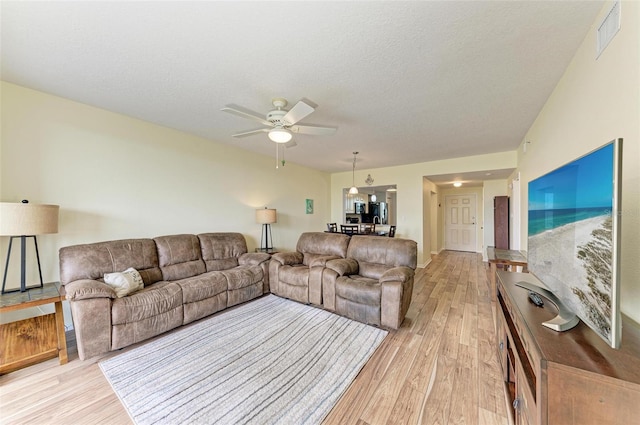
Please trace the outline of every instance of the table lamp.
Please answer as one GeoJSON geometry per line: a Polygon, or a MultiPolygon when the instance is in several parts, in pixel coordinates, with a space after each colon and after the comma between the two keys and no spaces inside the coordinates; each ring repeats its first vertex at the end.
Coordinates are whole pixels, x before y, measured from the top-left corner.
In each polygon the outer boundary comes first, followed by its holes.
{"type": "Polygon", "coordinates": [[[2,293],[14,292],[18,290],[5,291],[6,281],[12,246],[14,238],[20,238],[21,246],[21,254],[20,265],[21,271],[20,292],[24,292],[28,289],[26,285],[26,244],[27,238],[33,238],[37,262],[40,281],[40,285],[35,287],[43,287],[43,282],[38,249],[36,235],[58,233],[58,225],[59,205],[29,204],[27,200],[24,200],[20,203],[0,203],[0,236],[10,236],[10,240],[7,252],[2,288],[2,293]]]}
{"type": "Polygon", "coordinates": [[[271,224],[277,222],[277,214],[276,209],[269,209],[265,207],[264,209],[256,209],[256,222],[262,224],[262,228],[261,243],[260,250],[266,252],[273,249],[273,244],[271,232],[271,224]]]}

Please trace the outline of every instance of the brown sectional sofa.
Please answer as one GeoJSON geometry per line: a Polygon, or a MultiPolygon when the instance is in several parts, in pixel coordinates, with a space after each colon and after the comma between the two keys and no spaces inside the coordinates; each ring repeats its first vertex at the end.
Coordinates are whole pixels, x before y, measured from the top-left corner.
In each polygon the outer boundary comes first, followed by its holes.
{"type": "Polygon", "coordinates": [[[387,328],[398,329],[404,318],[411,300],[415,270],[417,265],[417,245],[415,241],[377,236],[349,236],[341,234],[317,232],[301,234],[295,252],[273,254],[270,264],[270,289],[273,294],[301,302],[319,305],[328,310],[358,321],[387,328]]]}
{"type": "Polygon", "coordinates": [[[245,239],[240,233],[206,233],[197,235],[177,235],[163,236],[152,239],[129,239],[63,247],[59,251],[61,281],[66,298],[70,304],[80,360],[142,341],[229,307],[258,297],[269,291],[268,253],[248,253],[245,239]],[[145,288],[118,299],[113,288],[104,283],[104,274],[124,271],[131,267],[139,271],[145,288]]]}

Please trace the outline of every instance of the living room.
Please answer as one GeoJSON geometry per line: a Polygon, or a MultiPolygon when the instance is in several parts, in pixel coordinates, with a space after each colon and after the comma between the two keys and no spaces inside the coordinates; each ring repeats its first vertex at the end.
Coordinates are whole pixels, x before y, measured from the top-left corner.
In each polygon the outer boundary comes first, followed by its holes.
{"type": "MultiPolygon", "coordinates": [[[[416,240],[418,247],[418,267],[429,265],[432,253],[440,253],[444,246],[441,238],[432,238],[432,234],[442,232],[442,224],[432,225],[433,202],[441,202],[444,189],[428,180],[426,176],[514,168],[510,178],[490,183],[505,195],[511,195],[509,185],[519,175],[521,193],[520,248],[526,250],[526,182],[618,137],[625,138],[622,185],[623,236],[621,242],[621,310],[640,323],[640,285],[635,277],[640,273],[640,229],[640,68],[639,49],[640,7],[637,2],[623,2],[620,30],[600,57],[595,58],[595,30],[612,5],[605,1],[544,105],[521,137],[513,141],[513,149],[408,163],[369,167],[366,143],[323,154],[336,164],[338,171],[325,171],[298,164],[292,155],[305,155],[307,147],[301,143],[293,149],[285,149],[285,165],[276,170],[275,148],[267,144],[264,154],[246,150],[237,143],[258,144],[265,136],[220,144],[197,135],[80,102],[2,79],[1,201],[14,203],[26,198],[32,202],[60,205],[59,233],[38,238],[44,281],[59,280],[58,250],[65,246],[126,238],[215,231],[244,233],[251,251],[260,245],[261,228],[255,221],[255,210],[262,207],[277,208],[278,222],[272,225],[275,246],[283,250],[293,250],[301,233],[324,230],[327,222],[343,222],[343,189],[372,175],[376,185],[395,184],[398,188],[398,237],[416,240]],[[360,150],[363,160],[351,171],[352,150],[360,150]],[[313,199],[313,215],[305,212],[305,200],[313,199]]],[[[274,93],[251,89],[253,97],[264,97],[266,109],[274,93]]],[[[216,110],[241,99],[210,99],[216,110]]],[[[95,82],[108,89],[115,81],[108,74],[95,82]]],[[[324,106],[314,95],[320,88],[311,93],[294,93],[290,96],[309,97],[324,106]]],[[[172,106],[158,103],[157,107],[170,116],[172,106]]],[[[8,237],[1,238],[1,252],[7,253],[8,237]]],[[[8,280],[17,282],[18,270],[11,269],[8,280]]],[[[69,310],[65,310],[65,325],[72,326],[69,310]]],[[[230,127],[241,130],[243,124],[238,118],[230,127]]],[[[29,269],[29,279],[33,279],[38,270],[29,269]]],[[[478,253],[484,253],[484,242],[479,242],[478,253]]],[[[155,98],[144,98],[140,102],[155,103],[155,98]]],[[[478,222],[486,223],[492,218],[485,216],[478,222]]]]}

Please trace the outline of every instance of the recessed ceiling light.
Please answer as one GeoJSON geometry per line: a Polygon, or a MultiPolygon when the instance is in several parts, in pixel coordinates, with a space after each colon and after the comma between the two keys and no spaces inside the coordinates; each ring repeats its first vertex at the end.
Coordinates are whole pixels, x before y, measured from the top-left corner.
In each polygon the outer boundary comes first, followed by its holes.
{"type": "Polygon", "coordinates": [[[461,187],[462,185],[462,183],[460,182],[454,182],[453,185],[455,187],[461,187]]]}

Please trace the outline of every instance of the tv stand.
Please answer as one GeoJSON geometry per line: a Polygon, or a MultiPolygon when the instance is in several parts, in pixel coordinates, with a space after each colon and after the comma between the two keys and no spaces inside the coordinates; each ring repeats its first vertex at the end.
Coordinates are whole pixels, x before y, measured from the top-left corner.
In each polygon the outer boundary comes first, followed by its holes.
{"type": "Polygon", "coordinates": [[[629,424],[637,422],[640,403],[640,327],[624,316],[620,350],[613,349],[585,324],[579,321],[572,329],[559,333],[541,324],[558,316],[561,304],[556,308],[554,299],[539,308],[528,300],[529,288],[521,287],[520,282],[524,282],[525,286],[534,285],[536,293],[541,289],[542,283],[529,273],[497,271],[496,276],[497,287],[496,326],[499,363],[502,371],[509,408],[511,422],[517,425],[552,425],[556,424],[607,425],[629,424]]]}

